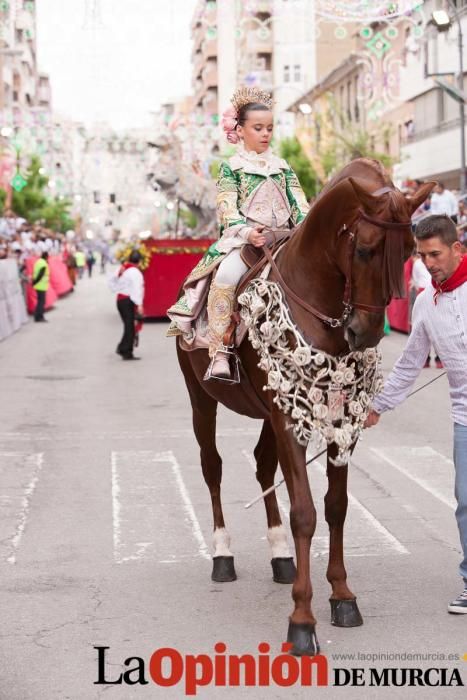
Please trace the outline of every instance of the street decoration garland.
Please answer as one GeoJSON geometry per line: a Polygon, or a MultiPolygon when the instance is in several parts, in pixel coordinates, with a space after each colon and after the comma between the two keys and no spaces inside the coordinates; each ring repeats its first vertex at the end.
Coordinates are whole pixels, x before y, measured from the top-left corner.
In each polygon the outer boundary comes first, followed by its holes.
{"type": "Polygon", "coordinates": [[[240,314],[248,330],[249,341],[260,356],[258,366],[267,373],[267,383],[262,390],[275,392],[273,401],[283,413],[291,417],[291,427],[299,444],[306,446],[311,439],[337,444],[338,454],[333,463],[338,466],[347,465],[354,444],[360,436],[374,397],[382,388],[381,355],[378,349],[369,348],[362,352],[356,351],[337,357],[329,355],[309,345],[298,330],[284,301],[281,289],[276,283],[269,280],[258,279],[253,281],[239,297],[240,314]]]}
{"type": "Polygon", "coordinates": [[[146,270],[149,266],[153,255],[185,255],[189,254],[196,255],[204,254],[208,250],[209,246],[205,245],[201,246],[148,246],[143,243],[136,245],[129,243],[116,252],[116,258],[122,262],[127,260],[132,251],[138,251],[142,257],[142,261],[140,264],[141,269],[146,270]]]}
{"type": "Polygon", "coordinates": [[[141,256],[141,261],[138,266],[143,270],[147,269],[149,266],[151,258],[151,253],[147,246],[143,243],[137,244],[127,243],[125,246],[116,251],[115,256],[122,263],[127,261],[132,252],[137,251],[141,256]]]}

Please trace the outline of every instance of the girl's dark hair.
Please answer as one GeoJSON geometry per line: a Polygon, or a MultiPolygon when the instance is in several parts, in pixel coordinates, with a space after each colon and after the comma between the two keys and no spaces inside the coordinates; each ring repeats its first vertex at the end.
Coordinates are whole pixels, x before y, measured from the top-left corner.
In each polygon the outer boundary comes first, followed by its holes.
{"type": "Polygon", "coordinates": [[[244,105],[239,109],[238,116],[237,120],[239,125],[244,126],[247,116],[250,111],[271,111],[270,107],[260,103],[249,103],[244,105]]]}

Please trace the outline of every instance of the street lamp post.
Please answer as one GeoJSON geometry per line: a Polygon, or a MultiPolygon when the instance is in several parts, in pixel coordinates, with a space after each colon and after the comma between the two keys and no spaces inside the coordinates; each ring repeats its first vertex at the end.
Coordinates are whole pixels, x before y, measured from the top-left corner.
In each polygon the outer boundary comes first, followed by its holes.
{"type": "MultiPolygon", "coordinates": [[[[460,185],[461,193],[465,194],[467,187],[466,160],[465,147],[465,103],[463,99],[459,103],[461,142],[461,162],[460,185]]],[[[463,36],[460,18],[457,11],[455,15],[458,26],[458,41],[459,63],[459,68],[458,85],[461,92],[463,92],[464,85],[463,66],[463,36]]]]}
{"type": "MultiPolygon", "coordinates": [[[[456,20],[458,31],[458,51],[459,63],[458,86],[461,97],[463,94],[464,84],[463,45],[463,35],[460,15],[457,7],[452,0],[446,0],[447,4],[452,11],[452,17],[456,20]]],[[[467,189],[466,155],[465,150],[465,103],[464,99],[459,99],[459,106],[461,145],[460,193],[465,193],[467,189]]],[[[447,30],[451,25],[451,18],[447,12],[443,10],[439,10],[432,13],[433,21],[440,31],[447,30]]]]}

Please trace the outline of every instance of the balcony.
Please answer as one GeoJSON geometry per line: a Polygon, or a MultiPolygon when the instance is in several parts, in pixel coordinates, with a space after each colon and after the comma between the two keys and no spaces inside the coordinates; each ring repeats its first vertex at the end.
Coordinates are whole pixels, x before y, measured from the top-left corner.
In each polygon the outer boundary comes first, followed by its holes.
{"type": "Polygon", "coordinates": [[[197,78],[205,65],[205,59],[200,51],[195,53],[192,60],[193,74],[194,77],[197,78]]]}
{"type": "Polygon", "coordinates": [[[202,72],[202,81],[205,88],[208,89],[212,87],[217,87],[218,83],[218,75],[217,62],[212,61],[208,63],[202,72]]]}
{"type": "Polygon", "coordinates": [[[205,60],[208,60],[209,58],[213,58],[217,57],[217,39],[205,39],[202,45],[202,54],[205,60]]]}
{"type": "Polygon", "coordinates": [[[273,50],[273,40],[272,33],[269,34],[269,36],[262,37],[257,31],[252,31],[250,30],[247,35],[246,42],[246,48],[248,53],[263,54],[272,54],[273,50]]]}

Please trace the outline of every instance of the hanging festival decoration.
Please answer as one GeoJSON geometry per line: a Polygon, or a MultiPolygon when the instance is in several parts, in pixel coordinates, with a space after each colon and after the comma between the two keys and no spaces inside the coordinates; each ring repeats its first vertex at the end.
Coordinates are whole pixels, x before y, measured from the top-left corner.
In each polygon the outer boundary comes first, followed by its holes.
{"type": "Polygon", "coordinates": [[[27,184],[27,181],[25,177],[21,174],[19,170],[17,170],[10,183],[13,188],[16,192],[21,192],[27,184]]]}
{"type": "Polygon", "coordinates": [[[316,0],[316,13],[329,20],[337,22],[363,22],[368,23],[384,21],[408,15],[423,5],[422,0],[316,0]]]}
{"type": "Polygon", "coordinates": [[[398,102],[400,87],[399,81],[403,54],[414,53],[420,49],[420,41],[423,37],[427,21],[424,13],[423,2],[418,0],[317,0],[316,4],[318,36],[324,23],[335,23],[334,36],[338,39],[348,39],[352,30],[347,28],[351,22],[353,27],[358,26],[359,47],[357,51],[359,70],[357,99],[364,104],[367,117],[372,121],[377,121],[381,115],[398,102]]]}

